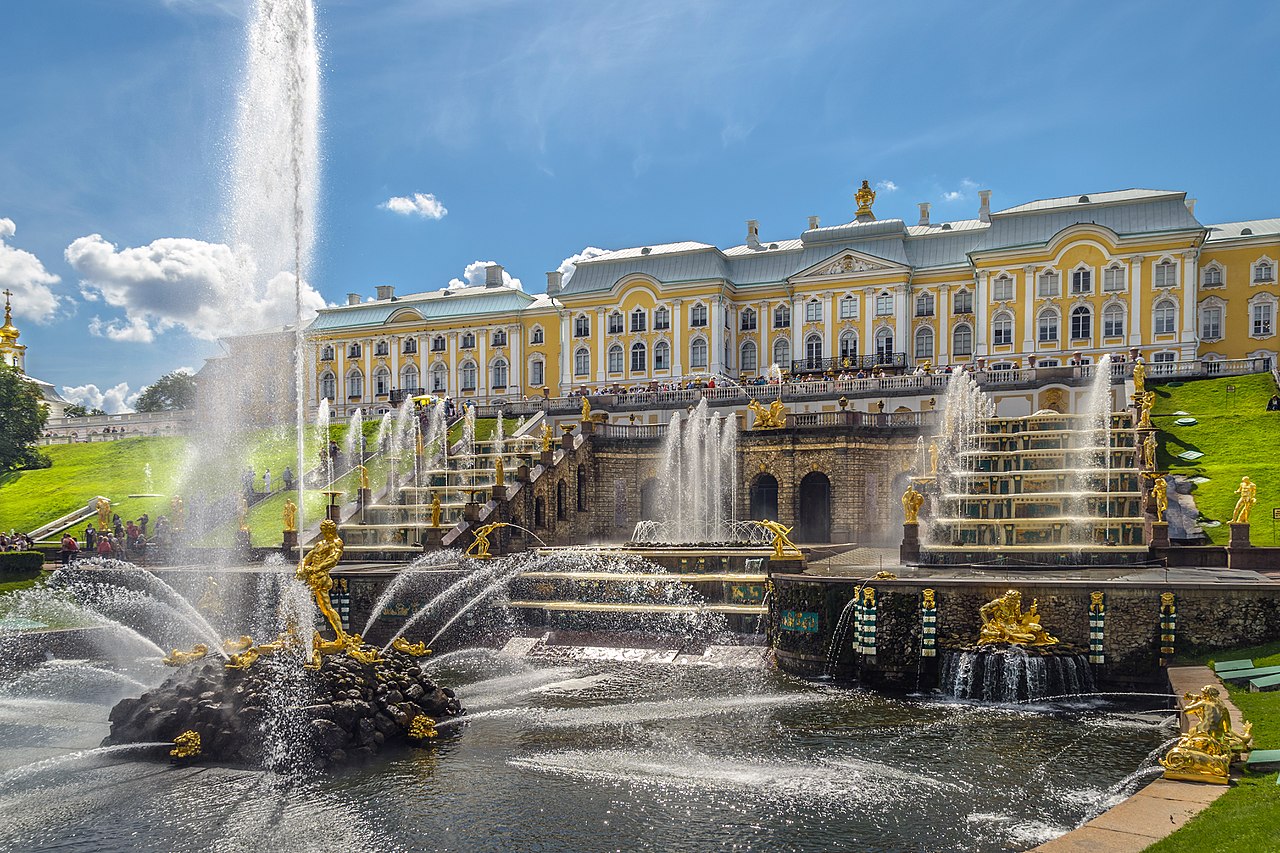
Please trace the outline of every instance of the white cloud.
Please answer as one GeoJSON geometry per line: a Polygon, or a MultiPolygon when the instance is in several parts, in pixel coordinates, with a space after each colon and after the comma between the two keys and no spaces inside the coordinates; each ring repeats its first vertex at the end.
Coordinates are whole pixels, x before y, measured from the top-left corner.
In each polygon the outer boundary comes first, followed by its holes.
{"type": "Polygon", "coordinates": [[[132,412],[141,391],[131,393],[127,381],[101,391],[94,383],[80,386],[62,386],[61,396],[69,402],[80,404],[90,409],[101,409],[110,414],[132,412]]]}
{"type": "Polygon", "coordinates": [[[963,193],[956,191],[948,191],[943,193],[942,197],[944,201],[952,202],[962,200],[964,197],[963,193]]]}
{"type": "Polygon", "coordinates": [[[959,190],[943,191],[941,195],[942,200],[946,202],[954,202],[967,199],[978,187],[977,183],[970,179],[966,178],[961,180],[959,190]]]}
{"type": "Polygon", "coordinates": [[[25,317],[40,323],[47,322],[52,319],[60,303],[59,297],[53,293],[51,286],[59,282],[60,277],[47,271],[41,262],[34,254],[8,245],[5,241],[16,235],[16,225],[12,219],[0,218],[0,290],[13,290],[13,312],[20,317],[25,317]]]}
{"type": "Polygon", "coordinates": [[[876,183],[877,190],[891,193],[896,191],[900,188],[896,183],[891,180],[883,180],[876,183]]]}
{"type": "Polygon", "coordinates": [[[591,259],[610,252],[612,250],[593,247],[586,247],[582,251],[564,259],[557,268],[563,275],[562,284],[567,284],[575,271],[577,262],[591,259]]]}
{"type": "MultiPolygon", "coordinates": [[[[448,285],[448,289],[456,289],[466,287],[483,287],[486,282],[486,267],[496,262],[490,261],[477,260],[467,265],[461,279],[457,278],[451,279],[448,285]]],[[[519,290],[523,289],[521,281],[513,277],[504,269],[502,273],[503,286],[519,290]]]]}
{"type": "Polygon", "coordinates": [[[435,220],[443,218],[448,212],[444,205],[432,194],[415,193],[412,197],[393,197],[379,205],[379,207],[404,216],[414,215],[435,220]]]}
{"type": "MultiPolygon", "coordinates": [[[[80,276],[83,298],[123,312],[123,317],[105,319],[95,316],[88,327],[91,333],[115,340],[146,343],[167,330],[180,327],[195,337],[210,340],[223,335],[253,331],[295,322],[294,283],[292,273],[280,272],[266,282],[257,281],[257,268],[247,248],[236,251],[225,245],[186,238],[163,238],[141,247],[118,249],[97,233],[74,240],[65,251],[66,260],[80,276]]],[[[302,291],[304,321],[325,305],[323,297],[304,281],[302,291]]]]}

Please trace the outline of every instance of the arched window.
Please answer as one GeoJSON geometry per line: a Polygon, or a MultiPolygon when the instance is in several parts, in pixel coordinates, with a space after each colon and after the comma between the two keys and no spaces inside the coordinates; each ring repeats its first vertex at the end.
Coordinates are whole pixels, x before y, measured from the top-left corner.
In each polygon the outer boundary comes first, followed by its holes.
{"type": "Polygon", "coordinates": [[[380,366],[375,370],[374,375],[375,396],[384,396],[389,395],[391,380],[389,369],[380,366]]]}
{"type": "Polygon", "coordinates": [[[461,336],[460,345],[461,349],[474,349],[476,339],[474,333],[470,332],[466,332],[461,336]]]}
{"type": "Polygon", "coordinates": [[[755,310],[751,308],[745,308],[740,315],[740,329],[743,331],[751,331],[757,329],[757,314],[755,310]]]}
{"type": "Polygon", "coordinates": [[[664,341],[659,341],[654,348],[654,370],[668,370],[671,368],[670,359],[670,347],[668,343],[664,341]]]}
{"type": "Polygon", "coordinates": [[[630,352],[631,358],[630,367],[631,372],[640,373],[647,371],[647,349],[644,343],[637,342],[632,345],[630,352]]]}
{"type": "Polygon", "coordinates": [[[894,344],[893,331],[886,327],[879,330],[876,334],[876,350],[877,360],[881,363],[887,363],[892,361],[894,344]]]}
{"type": "Polygon", "coordinates": [[[700,303],[695,303],[690,310],[690,325],[693,327],[704,327],[708,325],[707,312],[707,305],[700,303]]]}
{"type": "Polygon", "coordinates": [[[1268,283],[1275,281],[1275,268],[1271,262],[1266,260],[1261,260],[1254,265],[1254,274],[1253,281],[1256,283],[1268,283]]]}
{"type": "Polygon", "coordinates": [[[321,360],[330,361],[334,359],[335,355],[334,347],[331,345],[325,345],[322,349],[321,356],[321,360]]]}
{"type": "Polygon", "coordinates": [[[1104,292],[1119,292],[1125,290],[1125,272],[1122,266],[1114,265],[1108,267],[1104,270],[1103,285],[1104,292]]]}
{"type": "Polygon", "coordinates": [[[363,373],[358,369],[353,369],[346,375],[347,397],[350,399],[359,399],[363,397],[363,373]]]}
{"type": "Polygon", "coordinates": [[[658,331],[668,330],[670,327],[670,311],[664,306],[660,306],[655,310],[654,317],[654,329],[658,331]]]}
{"type": "Polygon", "coordinates": [[[437,335],[432,338],[431,349],[432,352],[444,352],[446,349],[446,339],[444,335],[437,335]]]}
{"type": "Polygon", "coordinates": [[[508,385],[509,377],[509,369],[508,362],[503,358],[498,358],[491,364],[491,387],[495,389],[504,388],[508,385]]]}
{"type": "Polygon", "coordinates": [[[1081,305],[1073,309],[1070,316],[1071,336],[1072,340],[1082,340],[1092,338],[1092,313],[1089,307],[1081,305]]]}
{"type": "Polygon", "coordinates": [[[529,384],[535,388],[542,387],[545,383],[545,361],[540,357],[533,359],[530,364],[529,384]]]}
{"type": "Polygon", "coordinates": [[[1013,343],[1013,315],[1006,311],[1002,311],[993,316],[992,327],[992,343],[997,346],[1004,345],[1009,345],[1013,343]]]}
{"type": "Polygon", "coordinates": [[[384,357],[389,354],[389,346],[386,340],[376,342],[374,351],[374,355],[384,357]]]}
{"type": "Polygon", "coordinates": [[[1124,307],[1119,304],[1110,304],[1103,310],[1103,337],[1119,337],[1124,335],[1124,307]]]}
{"type": "Polygon", "coordinates": [[[1154,270],[1154,279],[1153,283],[1155,287],[1173,287],[1177,285],[1177,267],[1175,263],[1165,260],[1155,265],[1154,270]]]}
{"type": "Polygon", "coordinates": [[[507,332],[503,329],[498,329],[493,332],[492,337],[492,345],[495,347],[506,347],[508,339],[507,332]]]}
{"type": "Polygon", "coordinates": [[[741,345],[740,352],[740,370],[744,372],[755,372],[758,368],[757,348],[755,342],[748,340],[741,345]]]}
{"type": "Polygon", "coordinates": [[[775,307],[773,314],[773,324],[774,328],[786,328],[790,326],[791,314],[789,306],[784,302],[775,307]]]}
{"type": "Polygon", "coordinates": [[[531,333],[531,343],[535,345],[543,344],[545,341],[544,331],[541,326],[535,326],[531,333]]]}
{"type": "Polygon", "coordinates": [[[348,358],[360,358],[362,354],[362,349],[360,343],[351,343],[348,348],[348,358]]]}
{"type": "Polygon", "coordinates": [[[607,334],[621,334],[623,331],[623,317],[622,313],[618,311],[614,311],[609,314],[607,318],[607,334]]]}
{"type": "Polygon", "coordinates": [[[584,314],[579,314],[574,321],[574,337],[589,337],[591,333],[590,330],[590,319],[584,314]]]}
{"type": "Polygon", "coordinates": [[[692,341],[690,348],[690,365],[693,370],[705,370],[708,365],[708,349],[706,341],[701,338],[697,338],[692,341]]]}
{"type": "Polygon", "coordinates": [[[433,367],[431,372],[432,378],[432,392],[444,392],[447,388],[447,379],[448,371],[446,366],[442,363],[438,363],[433,367]]]}
{"type": "Polygon", "coordinates": [[[1092,273],[1091,269],[1082,268],[1072,271],[1071,278],[1071,294],[1086,294],[1092,292],[1092,273]]]}
{"type": "Polygon", "coordinates": [[[935,296],[931,293],[926,292],[918,295],[915,301],[915,317],[924,317],[933,316],[935,312],[935,296]]]}
{"type": "Polygon", "coordinates": [[[587,376],[590,371],[590,353],[587,348],[581,347],[575,351],[574,358],[574,376],[587,376]]]}
{"type": "Polygon", "coordinates": [[[992,297],[995,301],[1002,302],[1012,301],[1014,298],[1014,283],[1012,278],[1006,274],[1001,274],[995,278],[993,282],[992,297]]]}
{"type": "Polygon", "coordinates": [[[619,345],[615,344],[608,349],[607,358],[607,369],[609,373],[621,373],[623,369],[623,348],[619,345]]]}
{"type": "Polygon", "coordinates": [[[1212,265],[1205,268],[1203,272],[1203,286],[1210,287],[1222,286],[1223,282],[1223,275],[1221,267],[1216,265],[1212,265]]]}
{"type": "Polygon", "coordinates": [[[644,332],[647,328],[647,314],[645,310],[641,308],[635,308],[630,315],[630,332],[644,332]]]}
{"type": "Polygon", "coordinates": [[[1176,317],[1177,309],[1174,302],[1166,299],[1158,301],[1155,305],[1153,311],[1153,334],[1173,334],[1176,330],[1176,317]]]}
{"type": "Polygon", "coordinates": [[[973,314],[973,292],[963,289],[956,292],[953,298],[952,313],[957,314],[973,314]]]}
{"type": "Polygon", "coordinates": [[[473,361],[468,360],[463,362],[459,369],[460,379],[460,386],[463,391],[472,391],[476,390],[477,386],[478,371],[476,365],[473,361]]]}
{"type": "Polygon", "coordinates": [[[805,321],[810,323],[815,322],[821,322],[822,318],[822,303],[817,299],[810,299],[805,306],[805,321]]]}
{"type": "Polygon", "coordinates": [[[894,300],[892,294],[886,291],[879,294],[875,298],[875,312],[877,317],[892,316],[894,312],[894,300]]]}
{"type": "Polygon", "coordinates": [[[973,335],[971,327],[967,324],[962,323],[955,326],[953,330],[952,353],[956,356],[971,356],[973,352],[973,335]]]}
{"type": "Polygon", "coordinates": [[[401,388],[406,390],[410,389],[415,390],[419,389],[419,372],[415,365],[410,364],[403,368],[401,375],[401,388]]]}
{"type": "Polygon", "coordinates": [[[336,381],[333,373],[327,371],[321,376],[320,383],[320,396],[331,401],[335,400],[336,396],[336,381]]]}
{"type": "Polygon", "coordinates": [[[819,369],[822,367],[823,351],[823,344],[821,336],[815,334],[811,334],[806,338],[805,345],[805,356],[806,366],[810,369],[819,369]]]}
{"type": "Polygon", "coordinates": [[[773,349],[773,363],[784,369],[789,369],[791,357],[790,350],[790,343],[788,339],[784,337],[780,337],[774,342],[773,349]]]}
{"type": "Polygon", "coordinates": [[[1037,319],[1038,337],[1038,342],[1057,342],[1059,338],[1059,323],[1060,317],[1056,309],[1046,309],[1039,314],[1037,319]]]}
{"type": "Polygon", "coordinates": [[[403,344],[403,354],[416,354],[418,350],[418,347],[416,338],[409,337],[404,339],[403,344]]]}
{"type": "Polygon", "coordinates": [[[1216,305],[1211,306],[1205,306],[1200,309],[1200,318],[1201,338],[1206,341],[1216,341],[1222,339],[1222,308],[1216,305]]]}
{"type": "Polygon", "coordinates": [[[846,330],[840,335],[839,342],[839,354],[842,362],[842,366],[854,366],[853,362],[858,358],[858,340],[857,333],[852,330],[846,330]],[[843,364],[847,359],[849,364],[843,364]]]}
{"type": "Polygon", "coordinates": [[[934,333],[932,328],[927,326],[922,326],[915,332],[915,359],[932,359],[934,355],[934,333]]]}
{"type": "Polygon", "coordinates": [[[1037,293],[1037,297],[1055,297],[1060,295],[1060,280],[1058,274],[1052,270],[1046,270],[1038,276],[1037,293]]]}

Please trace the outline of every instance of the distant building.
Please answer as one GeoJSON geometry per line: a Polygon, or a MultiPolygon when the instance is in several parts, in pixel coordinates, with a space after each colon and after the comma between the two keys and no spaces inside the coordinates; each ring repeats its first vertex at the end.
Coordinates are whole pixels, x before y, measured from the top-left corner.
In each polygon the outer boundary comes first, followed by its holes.
{"type": "Polygon", "coordinates": [[[196,375],[196,410],[202,422],[225,412],[234,412],[237,421],[247,426],[263,426],[293,422],[295,418],[295,327],[289,326],[275,330],[221,338],[219,342],[226,353],[208,359],[196,375]]]}
{"type": "Polygon", "coordinates": [[[33,377],[26,373],[25,356],[27,346],[17,343],[21,333],[12,322],[11,311],[11,291],[4,290],[5,306],[4,324],[0,328],[0,361],[14,368],[26,379],[38,387],[50,419],[62,418],[69,403],[59,395],[52,384],[33,377]]]}

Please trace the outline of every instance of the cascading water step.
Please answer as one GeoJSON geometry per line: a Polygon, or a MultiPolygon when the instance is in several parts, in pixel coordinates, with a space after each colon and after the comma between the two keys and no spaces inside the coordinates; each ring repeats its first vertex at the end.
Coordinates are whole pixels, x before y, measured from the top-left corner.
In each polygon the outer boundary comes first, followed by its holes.
{"type": "Polygon", "coordinates": [[[518,637],[510,639],[500,652],[503,656],[531,658],[548,661],[583,661],[659,665],[764,668],[769,662],[769,647],[762,645],[720,645],[712,644],[694,648],[646,647],[591,644],[592,635],[581,637],[581,643],[553,642],[553,634],[548,633],[538,637],[518,637]]]}

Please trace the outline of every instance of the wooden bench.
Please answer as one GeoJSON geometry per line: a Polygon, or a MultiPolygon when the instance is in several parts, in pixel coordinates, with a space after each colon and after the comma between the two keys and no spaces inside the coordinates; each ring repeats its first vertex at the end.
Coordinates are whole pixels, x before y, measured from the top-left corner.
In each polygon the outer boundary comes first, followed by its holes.
{"type": "Polygon", "coordinates": [[[1249,683],[1250,692],[1267,692],[1280,690],[1280,673],[1255,678],[1251,679],[1249,683]]]}
{"type": "Polygon", "coordinates": [[[1214,662],[1213,667],[1215,673],[1221,673],[1235,670],[1250,669],[1255,668],[1252,659],[1241,659],[1239,660],[1224,661],[1214,662]]]}

